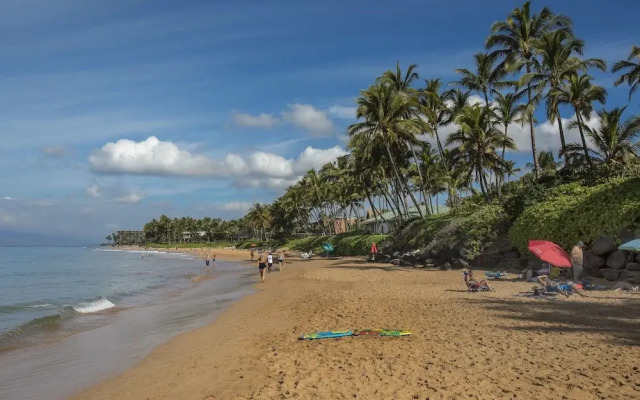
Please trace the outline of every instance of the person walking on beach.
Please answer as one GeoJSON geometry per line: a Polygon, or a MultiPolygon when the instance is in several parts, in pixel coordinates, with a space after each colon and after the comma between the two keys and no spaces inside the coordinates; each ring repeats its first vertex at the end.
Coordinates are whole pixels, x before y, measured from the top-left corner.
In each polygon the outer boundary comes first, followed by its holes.
{"type": "Polygon", "coordinates": [[[371,247],[372,259],[372,261],[375,261],[375,257],[378,252],[378,250],[375,242],[374,242],[371,247]]]}
{"type": "Polygon", "coordinates": [[[284,261],[285,259],[284,253],[281,249],[278,255],[279,269],[280,272],[282,272],[283,268],[284,261]]]}
{"type": "Polygon", "coordinates": [[[251,261],[255,260],[254,259],[254,249],[252,248],[250,249],[250,253],[251,261]]]}
{"type": "Polygon", "coordinates": [[[206,266],[209,266],[210,263],[209,258],[209,254],[207,253],[205,257],[205,260],[206,266]]]}
{"type": "Polygon", "coordinates": [[[571,262],[573,270],[574,277],[574,281],[579,282],[579,278],[583,271],[583,250],[584,244],[581,240],[571,249],[571,262]]]}
{"type": "Polygon", "coordinates": [[[264,283],[267,266],[267,257],[266,253],[261,253],[259,256],[257,264],[259,269],[261,282],[264,283]]]}
{"type": "Polygon", "coordinates": [[[273,263],[273,255],[271,251],[269,250],[267,258],[268,266],[268,272],[270,273],[272,269],[273,263]]]}

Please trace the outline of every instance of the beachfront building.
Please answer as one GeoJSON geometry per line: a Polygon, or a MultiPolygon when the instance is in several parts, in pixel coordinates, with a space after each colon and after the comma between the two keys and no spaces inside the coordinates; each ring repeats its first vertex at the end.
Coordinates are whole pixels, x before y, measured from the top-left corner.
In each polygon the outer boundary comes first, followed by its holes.
{"type": "MultiPolygon", "coordinates": [[[[386,211],[382,212],[382,218],[380,215],[374,216],[372,212],[367,211],[367,219],[366,219],[360,223],[361,229],[362,229],[371,234],[389,234],[393,229],[397,228],[400,222],[400,217],[393,211],[386,211]]],[[[418,210],[414,207],[409,207],[409,218],[405,217],[405,219],[418,218],[419,216],[418,210]]],[[[442,214],[448,212],[448,207],[440,206],[436,213],[442,214]]],[[[422,205],[421,210],[425,216],[427,213],[426,206],[422,205]]]]}
{"type": "Polygon", "coordinates": [[[191,231],[185,231],[183,232],[182,233],[182,237],[183,241],[189,242],[193,240],[194,241],[200,241],[207,236],[207,232],[205,231],[189,232],[191,231]]]}

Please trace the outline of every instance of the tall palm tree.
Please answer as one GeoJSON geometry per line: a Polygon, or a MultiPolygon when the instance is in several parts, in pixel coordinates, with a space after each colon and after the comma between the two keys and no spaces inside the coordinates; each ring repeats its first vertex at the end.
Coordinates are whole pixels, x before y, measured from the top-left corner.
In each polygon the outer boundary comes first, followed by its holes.
{"type": "MultiPolygon", "coordinates": [[[[419,101],[420,103],[420,113],[425,116],[431,132],[435,136],[439,153],[442,158],[444,150],[440,137],[438,129],[442,126],[448,124],[451,120],[451,109],[449,104],[453,99],[452,90],[442,90],[442,83],[440,79],[425,80],[426,86],[420,93],[419,101]]],[[[466,103],[466,96],[464,99],[466,103]]]]}
{"type": "Polygon", "coordinates": [[[497,58],[497,54],[482,53],[474,54],[475,66],[475,71],[471,71],[467,69],[456,69],[456,73],[461,74],[460,80],[454,83],[468,89],[482,94],[484,98],[486,110],[488,113],[490,106],[488,94],[492,91],[494,87],[503,87],[501,80],[506,73],[504,68],[493,68],[497,58]]]}
{"type": "Polygon", "coordinates": [[[616,73],[620,71],[629,70],[622,74],[614,83],[615,87],[625,82],[630,86],[629,95],[629,101],[640,83],[640,46],[633,45],[630,54],[626,60],[622,60],[617,62],[613,65],[612,72],[616,73]],[[639,62],[632,62],[635,58],[639,62]]]}
{"type": "MultiPolygon", "coordinates": [[[[530,2],[526,1],[521,8],[515,8],[509,15],[507,20],[494,23],[491,28],[491,34],[485,42],[487,48],[498,48],[491,53],[505,58],[500,65],[509,72],[519,72],[524,67],[527,73],[531,73],[532,63],[534,56],[534,42],[550,31],[561,30],[571,33],[571,22],[567,17],[553,14],[549,8],[545,7],[537,14],[531,14],[530,2]]],[[[538,172],[534,126],[534,112],[537,99],[532,90],[532,86],[529,81],[526,90],[528,100],[526,118],[529,123],[534,167],[534,172],[537,178],[538,172]]]]}
{"type": "Polygon", "coordinates": [[[363,135],[371,140],[378,141],[384,144],[391,165],[399,186],[403,187],[412,200],[420,216],[423,216],[418,202],[413,193],[409,188],[405,178],[400,172],[396,160],[396,156],[392,150],[420,144],[416,136],[422,132],[423,124],[416,119],[404,117],[409,113],[411,109],[417,106],[415,98],[402,92],[398,92],[388,85],[377,84],[362,92],[357,101],[358,107],[356,114],[357,119],[363,118],[365,122],[359,122],[349,126],[347,132],[350,137],[363,135]]]}
{"type": "Polygon", "coordinates": [[[549,120],[557,119],[561,143],[561,148],[564,152],[566,145],[562,121],[558,108],[558,104],[551,95],[567,78],[580,72],[585,72],[589,67],[594,67],[603,71],[607,70],[605,60],[592,58],[584,60],[574,56],[574,54],[582,55],[584,45],[583,41],[574,37],[568,32],[560,30],[547,33],[534,42],[534,50],[538,58],[533,58],[532,63],[534,72],[523,76],[520,83],[527,82],[537,84],[541,92],[546,88],[546,110],[549,120]]]}
{"type": "Polygon", "coordinates": [[[516,149],[515,144],[511,138],[505,137],[496,127],[497,123],[477,104],[463,109],[455,121],[460,127],[458,131],[452,134],[447,140],[447,144],[454,144],[456,147],[454,159],[463,160],[475,171],[476,179],[479,183],[483,194],[488,200],[488,184],[485,171],[503,163],[497,153],[497,149],[503,146],[510,149],[516,149]]]}
{"type": "MultiPolygon", "coordinates": [[[[591,163],[583,127],[585,126],[584,119],[589,118],[593,110],[593,102],[599,102],[604,105],[607,93],[604,88],[591,84],[592,78],[587,75],[571,75],[551,92],[550,95],[556,108],[560,105],[564,104],[573,106],[575,111],[577,126],[580,133],[585,161],[589,164],[591,163]]],[[[565,158],[569,156],[570,152],[566,149],[563,150],[565,158]]]]}
{"type": "MultiPolygon", "coordinates": [[[[523,122],[522,121],[521,117],[524,110],[522,105],[517,104],[517,98],[515,94],[509,93],[505,95],[499,92],[495,92],[496,95],[495,100],[494,114],[498,123],[503,126],[505,139],[508,137],[508,128],[510,124],[523,122]]],[[[504,161],[505,149],[504,145],[502,149],[501,157],[504,161]]]]}
{"type": "MultiPolygon", "coordinates": [[[[640,156],[640,116],[635,116],[623,121],[622,115],[626,107],[615,108],[610,111],[602,111],[598,113],[600,122],[596,128],[591,128],[583,123],[583,128],[592,146],[590,150],[594,158],[600,162],[606,164],[618,164],[623,165],[627,164],[629,158],[636,158],[640,156]]],[[[567,151],[579,158],[581,148],[579,144],[575,144],[567,145],[567,151]]],[[[576,120],[571,126],[579,124],[576,120]]]]}

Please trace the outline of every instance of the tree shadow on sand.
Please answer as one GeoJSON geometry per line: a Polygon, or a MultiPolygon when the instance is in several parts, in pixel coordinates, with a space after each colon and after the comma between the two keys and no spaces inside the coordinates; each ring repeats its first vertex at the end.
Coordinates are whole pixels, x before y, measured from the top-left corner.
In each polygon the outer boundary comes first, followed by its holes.
{"type": "Polygon", "coordinates": [[[416,270],[416,268],[410,267],[403,267],[395,266],[387,264],[374,264],[370,262],[349,260],[344,260],[333,263],[326,268],[335,269],[358,270],[377,270],[389,272],[407,272],[411,271],[416,270]]]}
{"type": "Polygon", "coordinates": [[[603,335],[603,340],[609,340],[617,344],[624,344],[636,346],[640,345],[640,298],[624,298],[623,302],[617,304],[588,302],[584,301],[565,300],[553,302],[523,302],[518,300],[482,298],[484,299],[469,299],[465,300],[474,306],[483,307],[504,317],[517,321],[542,323],[545,325],[517,326],[505,326],[504,329],[535,332],[589,332],[603,335]]]}

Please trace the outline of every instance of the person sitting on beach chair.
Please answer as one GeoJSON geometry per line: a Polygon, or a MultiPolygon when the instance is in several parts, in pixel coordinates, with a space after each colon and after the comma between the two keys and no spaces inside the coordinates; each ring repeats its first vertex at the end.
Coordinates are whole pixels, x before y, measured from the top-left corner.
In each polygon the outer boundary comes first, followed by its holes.
{"type": "Polygon", "coordinates": [[[571,293],[575,293],[583,297],[587,297],[582,291],[582,286],[569,281],[565,284],[560,284],[556,282],[551,281],[548,276],[542,275],[538,277],[538,281],[541,286],[548,292],[556,292],[568,297],[571,293]]]}
{"type": "Polygon", "coordinates": [[[485,291],[493,291],[486,280],[481,280],[480,282],[473,280],[473,272],[470,268],[463,272],[464,280],[468,291],[472,292],[485,291]]]}

